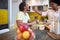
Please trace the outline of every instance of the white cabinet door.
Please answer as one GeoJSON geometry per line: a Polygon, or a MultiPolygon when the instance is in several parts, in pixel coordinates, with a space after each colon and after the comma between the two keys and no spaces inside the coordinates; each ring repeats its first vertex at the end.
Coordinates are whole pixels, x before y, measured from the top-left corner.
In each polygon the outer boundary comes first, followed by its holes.
{"type": "Polygon", "coordinates": [[[33,6],[44,5],[49,5],[49,0],[26,0],[26,2],[30,5],[28,6],[33,6]]]}
{"type": "Polygon", "coordinates": [[[17,2],[19,0],[12,0],[13,2],[17,2]]]}

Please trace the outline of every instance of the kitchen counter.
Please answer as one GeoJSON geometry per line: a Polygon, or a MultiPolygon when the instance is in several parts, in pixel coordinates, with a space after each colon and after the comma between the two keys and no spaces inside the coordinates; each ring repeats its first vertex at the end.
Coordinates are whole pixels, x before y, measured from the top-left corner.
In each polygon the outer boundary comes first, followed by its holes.
{"type": "MultiPolygon", "coordinates": [[[[36,29],[37,30],[33,30],[36,36],[35,40],[54,40],[48,36],[47,33],[49,31],[45,30],[42,30],[44,31],[40,30],[36,29]]],[[[8,32],[0,35],[0,40],[15,40],[16,35],[16,31],[13,30],[13,31],[8,32]]]]}

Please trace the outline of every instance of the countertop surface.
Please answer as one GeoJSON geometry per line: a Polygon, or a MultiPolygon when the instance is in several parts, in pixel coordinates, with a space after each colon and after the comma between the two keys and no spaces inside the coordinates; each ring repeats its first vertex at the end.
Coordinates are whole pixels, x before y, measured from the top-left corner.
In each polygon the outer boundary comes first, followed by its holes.
{"type": "MultiPolygon", "coordinates": [[[[35,37],[36,36],[35,40],[53,40],[53,39],[49,37],[47,33],[49,31],[47,30],[40,30],[36,29],[32,31],[36,32],[35,33],[35,37]]],[[[9,32],[8,32],[0,35],[0,40],[15,40],[16,38],[16,31],[14,30],[9,32]]]]}

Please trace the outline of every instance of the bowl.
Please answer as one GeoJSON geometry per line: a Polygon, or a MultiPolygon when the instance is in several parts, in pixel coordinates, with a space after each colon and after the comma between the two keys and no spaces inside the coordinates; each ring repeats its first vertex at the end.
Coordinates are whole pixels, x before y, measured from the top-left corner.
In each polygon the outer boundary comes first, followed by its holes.
{"type": "Polygon", "coordinates": [[[44,30],[45,28],[45,26],[43,25],[39,25],[39,30],[44,30]]]}

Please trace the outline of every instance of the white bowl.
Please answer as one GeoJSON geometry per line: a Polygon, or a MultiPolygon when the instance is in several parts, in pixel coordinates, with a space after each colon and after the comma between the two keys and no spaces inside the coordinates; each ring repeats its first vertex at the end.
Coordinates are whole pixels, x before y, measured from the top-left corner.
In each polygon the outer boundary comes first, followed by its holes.
{"type": "Polygon", "coordinates": [[[45,26],[43,25],[39,25],[39,29],[41,30],[44,30],[45,28],[45,26]]]}

